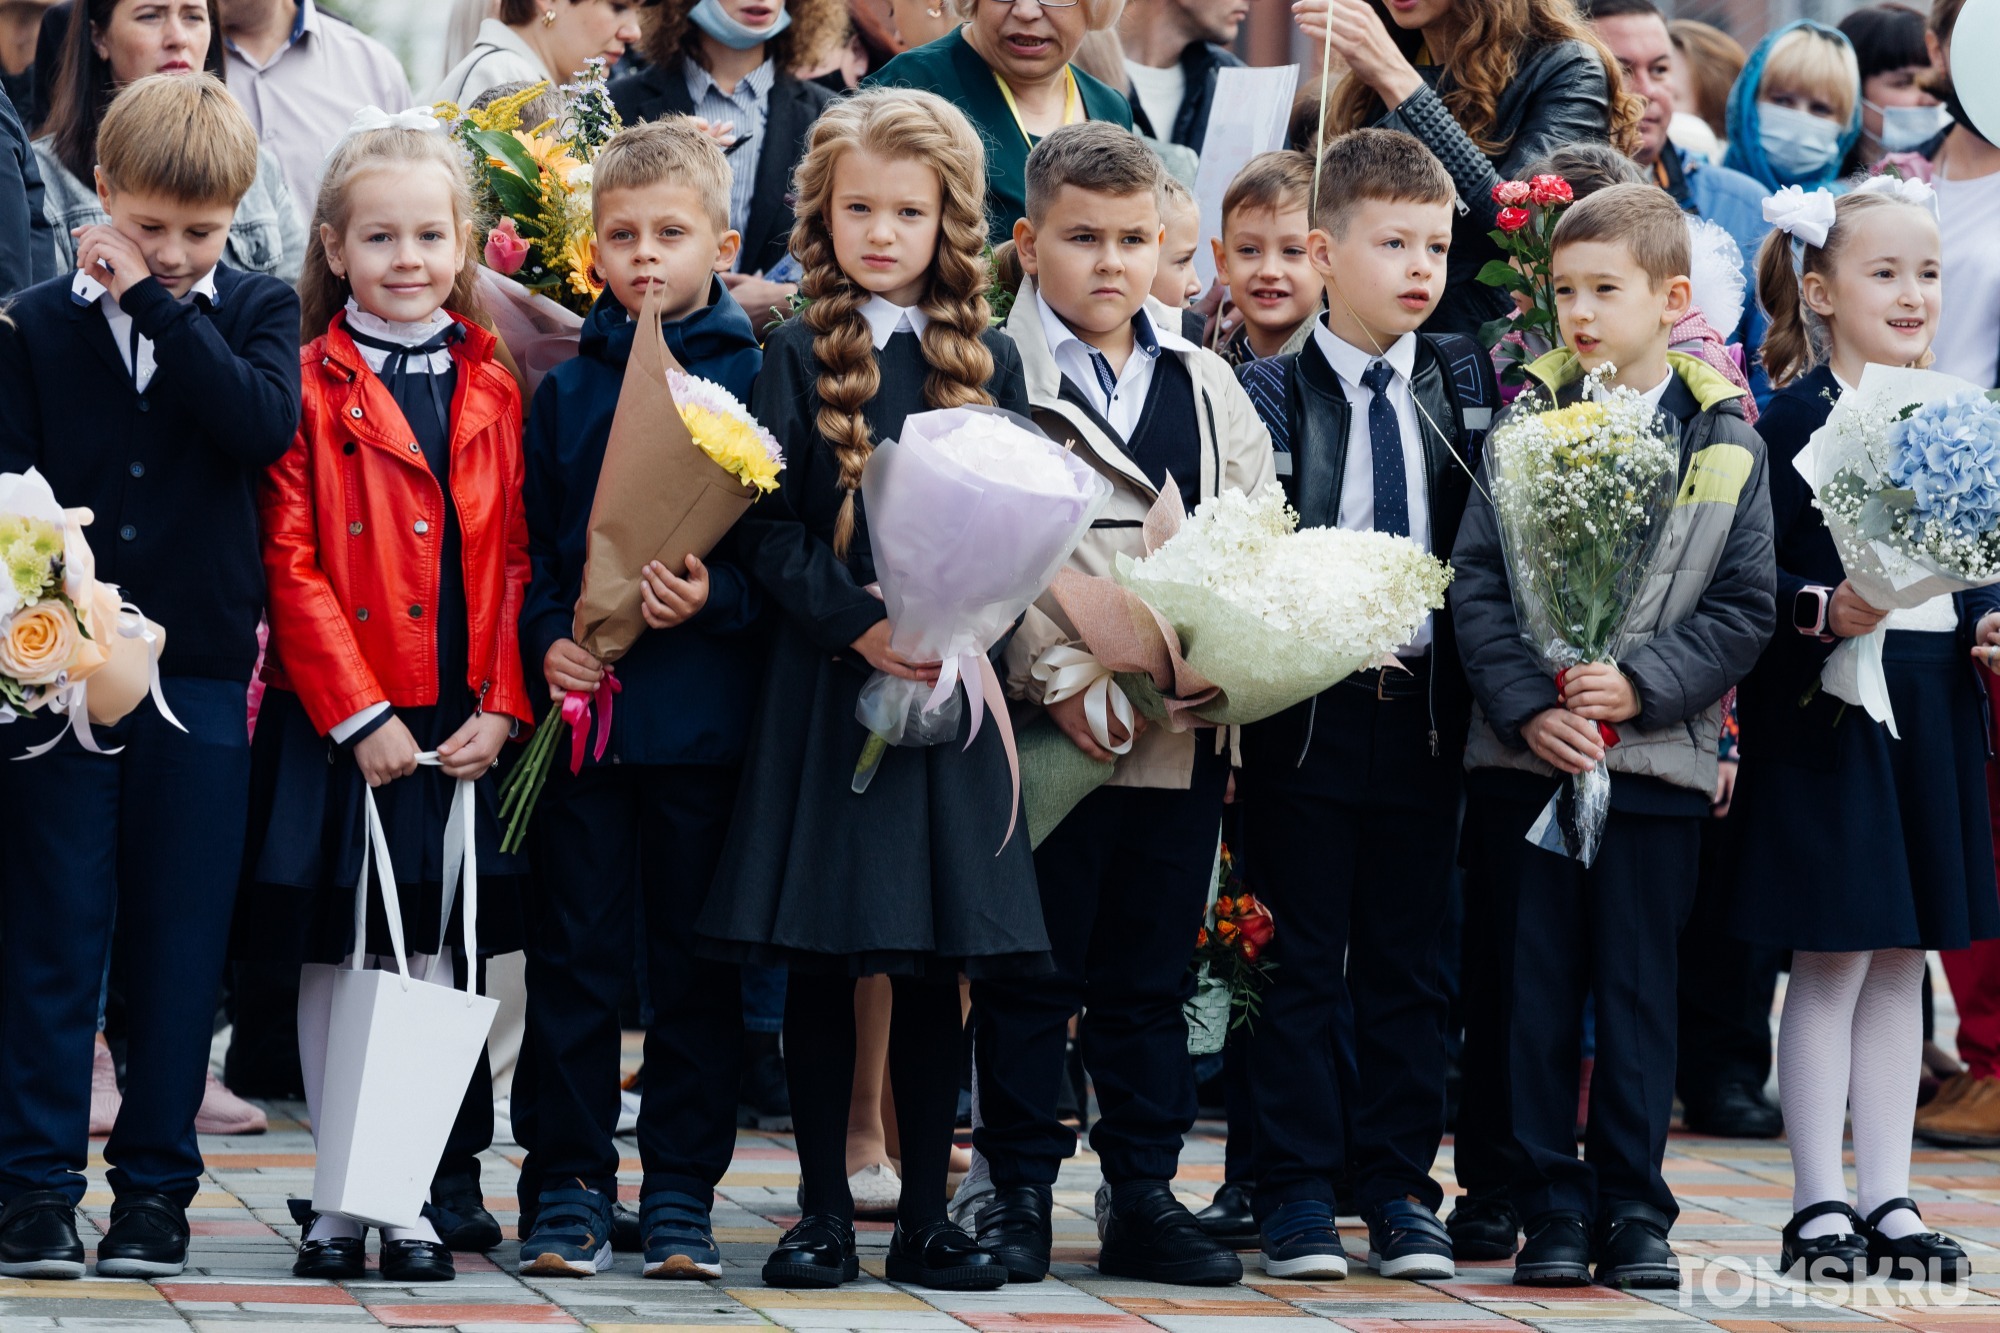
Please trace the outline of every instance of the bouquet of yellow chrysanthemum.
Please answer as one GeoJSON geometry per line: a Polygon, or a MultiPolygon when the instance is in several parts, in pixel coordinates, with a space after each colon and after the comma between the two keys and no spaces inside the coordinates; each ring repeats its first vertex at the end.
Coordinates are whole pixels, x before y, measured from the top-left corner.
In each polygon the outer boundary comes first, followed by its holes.
{"type": "Polygon", "coordinates": [[[604,61],[594,58],[574,85],[563,86],[561,109],[555,117],[529,128],[521,124],[523,109],[549,90],[543,82],[469,112],[447,101],[435,107],[466,149],[484,214],[495,220],[482,248],[487,268],[582,315],[587,313],[603,285],[594,273],[595,239],[591,207],[591,164],[596,152],[621,126],[608,94],[604,61]]]}
{"type": "Polygon", "coordinates": [[[0,474],[0,724],[44,709],[69,719],[70,725],[48,742],[31,748],[24,757],[45,753],[72,731],[86,750],[99,750],[88,724],[112,725],[150,694],[165,717],[179,727],[158,691],[157,661],[165,633],[122,600],[116,587],[96,580],[94,558],[82,529],[93,520],[89,509],[63,510],[45,479],[33,468],[24,474],[0,474]]]}
{"type": "Polygon", "coordinates": [[[705,558],[757,498],[778,488],[783,459],[778,443],[731,393],[719,385],[687,374],[674,362],[661,330],[657,298],[641,312],[596,486],[586,542],[582,586],[575,609],[572,639],[607,667],[594,692],[571,691],[558,698],[504,786],[500,816],[507,826],[502,850],[517,849],[563,734],[568,736],[570,770],[580,772],[594,728],[596,757],[601,760],[609,743],[614,696],[623,689],[612,668],[647,628],[641,609],[643,570],[655,561],[672,571],[685,572],[688,557],[705,558]]]}

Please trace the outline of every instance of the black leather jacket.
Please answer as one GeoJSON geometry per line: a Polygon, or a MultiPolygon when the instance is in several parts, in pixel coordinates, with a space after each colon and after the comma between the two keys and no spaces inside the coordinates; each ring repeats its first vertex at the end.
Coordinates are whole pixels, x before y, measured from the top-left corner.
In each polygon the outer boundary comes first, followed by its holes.
{"type": "Polygon", "coordinates": [[[1152,138],[1185,146],[1199,152],[1203,145],[1213,101],[1218,70],[1227,67],[1240,67],[1245,63],[1226,47],[1194,41],[1185,48],[1179,60],[1185,79],[1183,99],[1171,125],[1154,126],[1145,115],[1136,96],[1130,97],[1135,129],[1152,138]]]}
{"type": "Polygon", "coordinates": [[[1517,178],[1525,167],[1561,145],[1582,141],[1607,141],[1610,127],[1609,82],[1598,52],[1583,41],[1570,41],[1529,50],[1519,59],[1516,74],[1499,98],[1490,137],[1507,145],[1497,158],[1485,155],[1454,119],[1433,85],[1442,71],[1424,68],[1427,85],[1375,122],[1379,127],[1400,130],[1418,137],[1447,168],[1458,191],[1461,211],[1455,220],[1445,293],[1425,330],[1476,334],[1481,323],[1512,312],[1505,291],[1478,283],[1475,276],[1486,262],[1503,256],[1487,234],[1497,226],[1498,207],[1492,199],[1492,188],[1502,180],[1517,178]]]}

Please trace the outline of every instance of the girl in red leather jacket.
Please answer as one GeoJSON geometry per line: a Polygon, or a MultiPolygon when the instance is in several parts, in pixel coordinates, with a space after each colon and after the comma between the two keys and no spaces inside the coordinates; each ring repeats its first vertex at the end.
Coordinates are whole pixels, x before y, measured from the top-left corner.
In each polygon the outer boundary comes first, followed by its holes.
{"type": "MultiPolygon", "coordinates": [[[[532,724],[517,641],[517,616],[528,579],[519,393],[473,300],[476,248],[470,192],[454,146],[426,114],[407,112],[343,140],[328,163],[303,280],[302,423],[290,450],[262,479],[259,504],[269,601],[268,689],[253,744],[253,810],[248,889],[238,912],[239,955],[335,964],[359,949],[371,961],[394,966],[380,899],[372,893],[365,939],[353,940],[353,898],[363,859],[365,791],[372,787],[398,882],[412,973],[437,954],[433,981],[478,962],[454,956],[464,895],[455,895],[448,928],[442,921],[445,826],[456,779],[475,780],[480,942],[494,952],[520,947],[513,878],[526,868],[500,856],[493,769],[505,744],[532,724]]],[[[477,1154],[491,1143],[490,1077],[482,1055],[418,1228],[385,1230],[379,1266],[391,1281],[443,1280],[455,1275],[445,1236],[499,1232],[479,1204],[477,1154]]],[[[306,1232],[295,1274],[350,1279],[363,1272],[364,1227],[295,1205],[306,1232]]],[[[309,1105],[317,1123],[330,995],[308,976],[300,1001],[300,1045],[309,1105]]]]}

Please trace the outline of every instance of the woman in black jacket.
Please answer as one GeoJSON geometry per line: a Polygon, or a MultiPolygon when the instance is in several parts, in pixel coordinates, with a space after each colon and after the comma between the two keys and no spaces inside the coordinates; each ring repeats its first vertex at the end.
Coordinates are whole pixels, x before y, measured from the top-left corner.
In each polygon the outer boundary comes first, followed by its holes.
{"type": "Polygon", "coordinates": [[[1627,148],[1644,104],[1623,92],[1616,62],[1578,17],[1570,0],[1419,0],[1391,9],[1380,0],[1304,0],[1294,9],[1301,29],[1316,46],[1329,45],[1352,73],[1331,94],[1325,122],[1328,135],[1368,126],[1402,130],[1422,140],[1450,171],[1463,207],[1455,221],[1444,296],[1424,331],[1475,333],[1483,322],[1513,313],[1505,291],[1478,283],[1475,276],[1486,261],[1503,257],[1488,235],[1498,224],[1492,188],[1559,146],[1591,139],[1627,148]]]}

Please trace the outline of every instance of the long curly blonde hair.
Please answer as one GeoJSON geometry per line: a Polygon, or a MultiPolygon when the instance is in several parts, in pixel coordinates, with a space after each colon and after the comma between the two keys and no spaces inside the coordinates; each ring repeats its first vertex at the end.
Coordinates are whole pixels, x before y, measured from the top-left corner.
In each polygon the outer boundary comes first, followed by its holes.
{"type": "MultiPolygon", "coordinates": [[[[818,68],[849,36],[849,16],[845,0],[785,0],[792,21],[785,31],[766,42],[766,52],[778,70],[793,74],[818,68]]],[[[697,0],[665,0],[644,10],[640,49],[650,64],[676,72],[683,57],[705,66],[699,39],[700,31],[690,23],[690,14],[697,0]]]]}
{"type": "MultiPolygon", "coordinates": [[[[1508,143],[1494,135],[1498,99],[1518,72],[1519,58],[1531,48],[1581,40],[1595,50],[1606,72],[1611,110],[1608,140],[1622,151],[1632,150],[1645,103],[1624,90],[1619,66],[1609,51],[1577,14],[1573,0],[1454,0],[1452,16],[1460,26],[1451,51],[1430,53],[1448,73],[1439,93],[1457,122],[1485,155],[1498,158],[1508,150],[1508,143]]],[[[1348,78],[1334,95],[1329,128],[1338,134],[1370,124],[1377,116],[1377,94],[1359,79],[1348,78]]],[[[1398,28],[1380,0],[1369,0],[1391,37],[1413,63],[1424,41],[1421,30],[1398,28]]]]}
{"type": "Polygon", "coordinates": [[[837,262],[828,219],[836,167],[847,151],[858,149],[886,158],[921,161],[938,171],[942,201],[940,236],[919,306],[929,319],[921,342],[929,368],[923,399],[931,409],[993,403],[986,385],[994,370],[993,356],[981,339],[992,318],[986,298],[991,273],[983,252],[986,243],[984,151],[979,136],[965,116],[945,99],[926,91],[886,88],[865,90],[830,104],[813,126],[795,176],[795,223],[789,246],[802,268],[801,291],[809,301],[801,317],[814,334],[813,353],[820,364],[818,430],[835,449],[844,498],[835,529],[834,550],[844,558],[854,531],[854,502],[873,444],[863,410],[881,386],[869,325],[859,312],[871,297],[837,262]]]}

